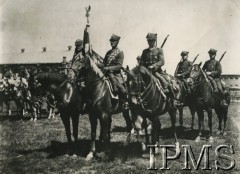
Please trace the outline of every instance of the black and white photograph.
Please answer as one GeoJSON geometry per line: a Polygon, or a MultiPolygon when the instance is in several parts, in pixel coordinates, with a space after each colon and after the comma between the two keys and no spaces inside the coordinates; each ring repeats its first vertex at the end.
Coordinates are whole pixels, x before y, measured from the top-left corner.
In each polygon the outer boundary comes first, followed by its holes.
{"type": "Polygon", "coordinates": [[[125,173],[143,174],[161,173],[178,174],[195,173],[231,173],[236,174],[240,173],[240,46],[240,0],[234,0],[86,0],[0,0],[0,173],[6,174],[59,173],[70,174],[125,173]]]}

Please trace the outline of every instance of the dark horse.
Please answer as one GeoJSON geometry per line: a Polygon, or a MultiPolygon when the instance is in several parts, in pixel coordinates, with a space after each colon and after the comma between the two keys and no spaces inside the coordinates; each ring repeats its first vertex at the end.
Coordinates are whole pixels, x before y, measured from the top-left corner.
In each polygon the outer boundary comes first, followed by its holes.
{"type": "MultiPolygon", "coordinates": [[[[206,75],[202,69],[201,68],[201,63],[199,64],[195,64],[192,68],[190,73],[190,77],[188,78],[188,82],[191,87],[193,90],[193,94],[195,98],[197,101],[196,105],[197,107],[198,120],[199,128],[199,132],[198,136],[195,141],[198,142],[200,141],[202,135],[204,122],[204,110],[207,112],[208,116],[208,123],[210,131],[209,136],[209,141],[213,143],[212,130],[212,109],[215,109],[215,111],[218,117],[219,121],[219,126],[218,130],[222,132],[222,126],[221,128],[222,120],[224,120],[224,126],[223,133],[225,136],[226,132],[226,124],[228,111],[228,107],[224,109],[221,105],[221,98],[218,96],[213,94],[213,91],[210,83],[206,75]]],[[[228,105],[230,102],[230,97],[228,97],[227,99],[228,105]]]]}
{"type": "MultiPolygon", "coordinates": [[[[91,148],[89,153],[86,158],[87,160],[91,160],[96,153],[96,135],[97,121],[99,118],[100,124],[100,135],[99,139],[102,144],[102,151],[104,155],[110,153],[110,133],[112,118],[111,119],[112,114],[123,112],[124,117],[126,121],[128,134],[129,132],[130,134],[132,126],[128,110],[124,111],[122,107],[122,102],[118,99],[114,99],[112,96],[109,88],[107,79],[97,66],[94,60],[94,56],[91,57],[87,54],[82,60],[82,64],[78,72],[83,75],[84,80],[86,87],[87,98],[88,98],[87,102],[91,127],[91,148]]],[[[128,136],[129,138],[129,133],[128,136]]],[[[127,140],[128,142],[128,137],[127,140]]]]}
{"type": "Polygon", "coordinates": [[[70,82],[69,81],[66,75],[62,74],[54,73],[39,73],[35,75],[35,80],[42,85],[39,87],[45,91],[48,91],[52,93],[55,97],[57,103],[56,105],[59,111],[61,119],[64,125],[68,142],[68,153],[71,154],[72,152],[72,143],[71,134],[70,123],[70,119],[72,120],[73,132],[74,142],[76,143],[78,136],[78,132],[79,116],[81,112],[82,114],[83,109],[84,101],[82,97],[82,93],[83,88],[81,88],[75,84],[70,82]]]}
{"type": "Polygon", "coordinates": [[[183,103],[183,107],[182,107],[178,109],[179,113],[179,119],[180,127],[183,128],[183,108],[187,106],[189,109],[192,117],[191,124],[191,129],[195,128],[194,127],[194,119],[196,111],[196,101],[192,94],[187,92],[186,86],[185,85],[183,81],[179,78],[178,77],[174,78],[172,76],[171,81],[172,82],[175,90],[177,88],[180,92],[176,94],[178,95],[177,98],[181,101],[179,102],[183,103]]]}
{"type": "MultiPolygon", "coordinates": [[[[130,105],[132,113],[132,117],[135,127],[139,132],[143,129],[145,129],[145,136],[148,144],[149,139],[148,139],[147,121],[147,117],[152,123],[152,128],[151,132],[152,136],[152,144],[159,144],[159,130],[161,129],[161,125],[159,117],[167,112],[169,113],[176,145],[176,150],[178,154],[180,152],[179,143],[177,137],[175,125],[176,119],[176,112],[177,108],[174,107],[170,101],[165,95],[162,91],[162,87],[157,80],[148,69],[143,66],[139,66],[134,72],[130,71],[128,74],[129,93],[131,101],[130,105]]],[[[145,148],[142,149],[145,150],[145,148]]]]}

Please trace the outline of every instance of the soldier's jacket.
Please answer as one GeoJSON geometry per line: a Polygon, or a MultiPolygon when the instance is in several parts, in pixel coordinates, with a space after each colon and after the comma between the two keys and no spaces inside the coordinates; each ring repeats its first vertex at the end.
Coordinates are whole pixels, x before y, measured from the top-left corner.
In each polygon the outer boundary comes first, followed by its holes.
{"type": "Polygon", "coordinates": [[[161,48],[160,48],[155,47],[151,49],[149,48],[148,48],[144,50],[143,51],[140,62],[140,65],[142,65],[146,67],[150,66],[152,65],[154,70],[159,72],[162,71],[161,68],[164,64],[165,63],[164,58],[163,52],[161,48]]]}
{"type": "Polygon", "coordinates": [[[186,78],[189,77],[190,71],[192,66],[192,62],[186,59],[184,60],[179,62],[176,69],[175,73],[175,77],[177,74],[182,74],[182,77],[186,78]]]}
{"type": "Polygon", "coordinates": [[[214,59],[213,60],[209,60],[204,63],[206,64],[204,64],[202,69],[204,70],[202,71],[206,71],[211,72],[211,75],[210,76],[214,78],[219,78],[222,72],[222,68],[220,62],[214,59]]]}
{"type": "Polygon", "coordinates": [[[119,83],[123,83],[123,79],[121,73],[121,68],[123,64],[124,58],[124,56],[123,51],[122,51],[118,48],[114,48],[116,49],[112,49],[107,52],[105,56],[103,61],[103,65],[104,67],[108,67],[110,69],[110,73],[111,71],[117,79],[119,83]]]}

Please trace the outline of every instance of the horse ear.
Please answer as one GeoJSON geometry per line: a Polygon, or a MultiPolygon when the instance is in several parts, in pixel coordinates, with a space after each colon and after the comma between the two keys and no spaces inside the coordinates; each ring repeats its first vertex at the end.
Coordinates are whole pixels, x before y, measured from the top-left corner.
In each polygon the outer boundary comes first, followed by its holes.
{"type": "Polygon", "coordinates": [[[129,66],[127,64],[126,69],[127,70],[129,70],[129,66]]]}
{"type": "Polygon", "coordinates": [[[198,65],[200,68],[202,64],[202,63],[201,61],[198,65]]]}

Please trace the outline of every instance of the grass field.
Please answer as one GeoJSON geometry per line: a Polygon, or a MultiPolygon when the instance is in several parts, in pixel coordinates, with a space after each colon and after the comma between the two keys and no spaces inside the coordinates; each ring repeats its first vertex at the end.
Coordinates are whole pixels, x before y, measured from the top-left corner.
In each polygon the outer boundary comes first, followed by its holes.
{"type": "MultiPolygon", "coordinates": [[[[239,137],[240,133],[238,127],[240,124],[239,114],[240,116],[240,108],[238,103],[232,103],[229,111],[226,137],[216,135],[218,121],[215,114],[213,116],[213,126],[214,142],[210,151],[210,163],[212,170],[205,171],[200,169],[198,170],[184,171],[180,169],[184,167],[184,157],[182,154],[178,160],[167,162],[171,170],[163,171],[162,170],[152,171],[146,170],[149,165],[149,159],[142,157],[140,144],[137,142],[135,137],[132,138],[132,141],[128,149],[124,148],[123,145],[126,135],[125,123],[121,115],[114,115],[113,120],[111,138],[111,151],[112,155],[110,161],[103,161],[96,159],[90,162],[84,160],[88,152],[90,144],[90,126],[87,114],[81,117],[79,127],[79,139],[77,149],[78,150],[77,157],[70,156],[66,156],[66,139],[64,127],[59,117],[51,120],[46,119],[46,115],[36,122],[30,122],[28,117],[22,121],[19,120],[14,116],[9,117],[5,116],[0,116],[0,172],[8,174],[15,173],[104,173],[118,173],[122,174],[127,173],[212,173],[240,173],[240,155],[239,153],[240,141],[239,137]],[[213,162],[218,158],[215,155],[215,148],[221,144],[233,145],[236,154],[229,154],[235,159],[236,165],[233,170],[225,172],[221,170],[217,171],[213,162]]],[[[197,159],[203,144],[209,144],[207,140],[202,140],[199,144],[194,141],[197,134],[197,117],[195,120],[195,130],[189,130],[191,119],[188,109],[185,110],[184,124],[185,128],[183,132],[178,131],[180,144],[190,144],[197,159]]],[[[173,137],[170,132],[170,120],[168,115],[163,115],[161,118],[162,127],[160,144],[173,144],[173,137]]],[[[162,158],[159,154],[156,158],[156,163],[158,168],[162,167],[162,158]]],[[[229,161],[221,160],[221,164],[229,165],[229,161]]],[[[207,118],[205,115],[205,129],[207,129],[207,118]]],[[[200,168],[204,165],[201,163],[200,168]]]]}

